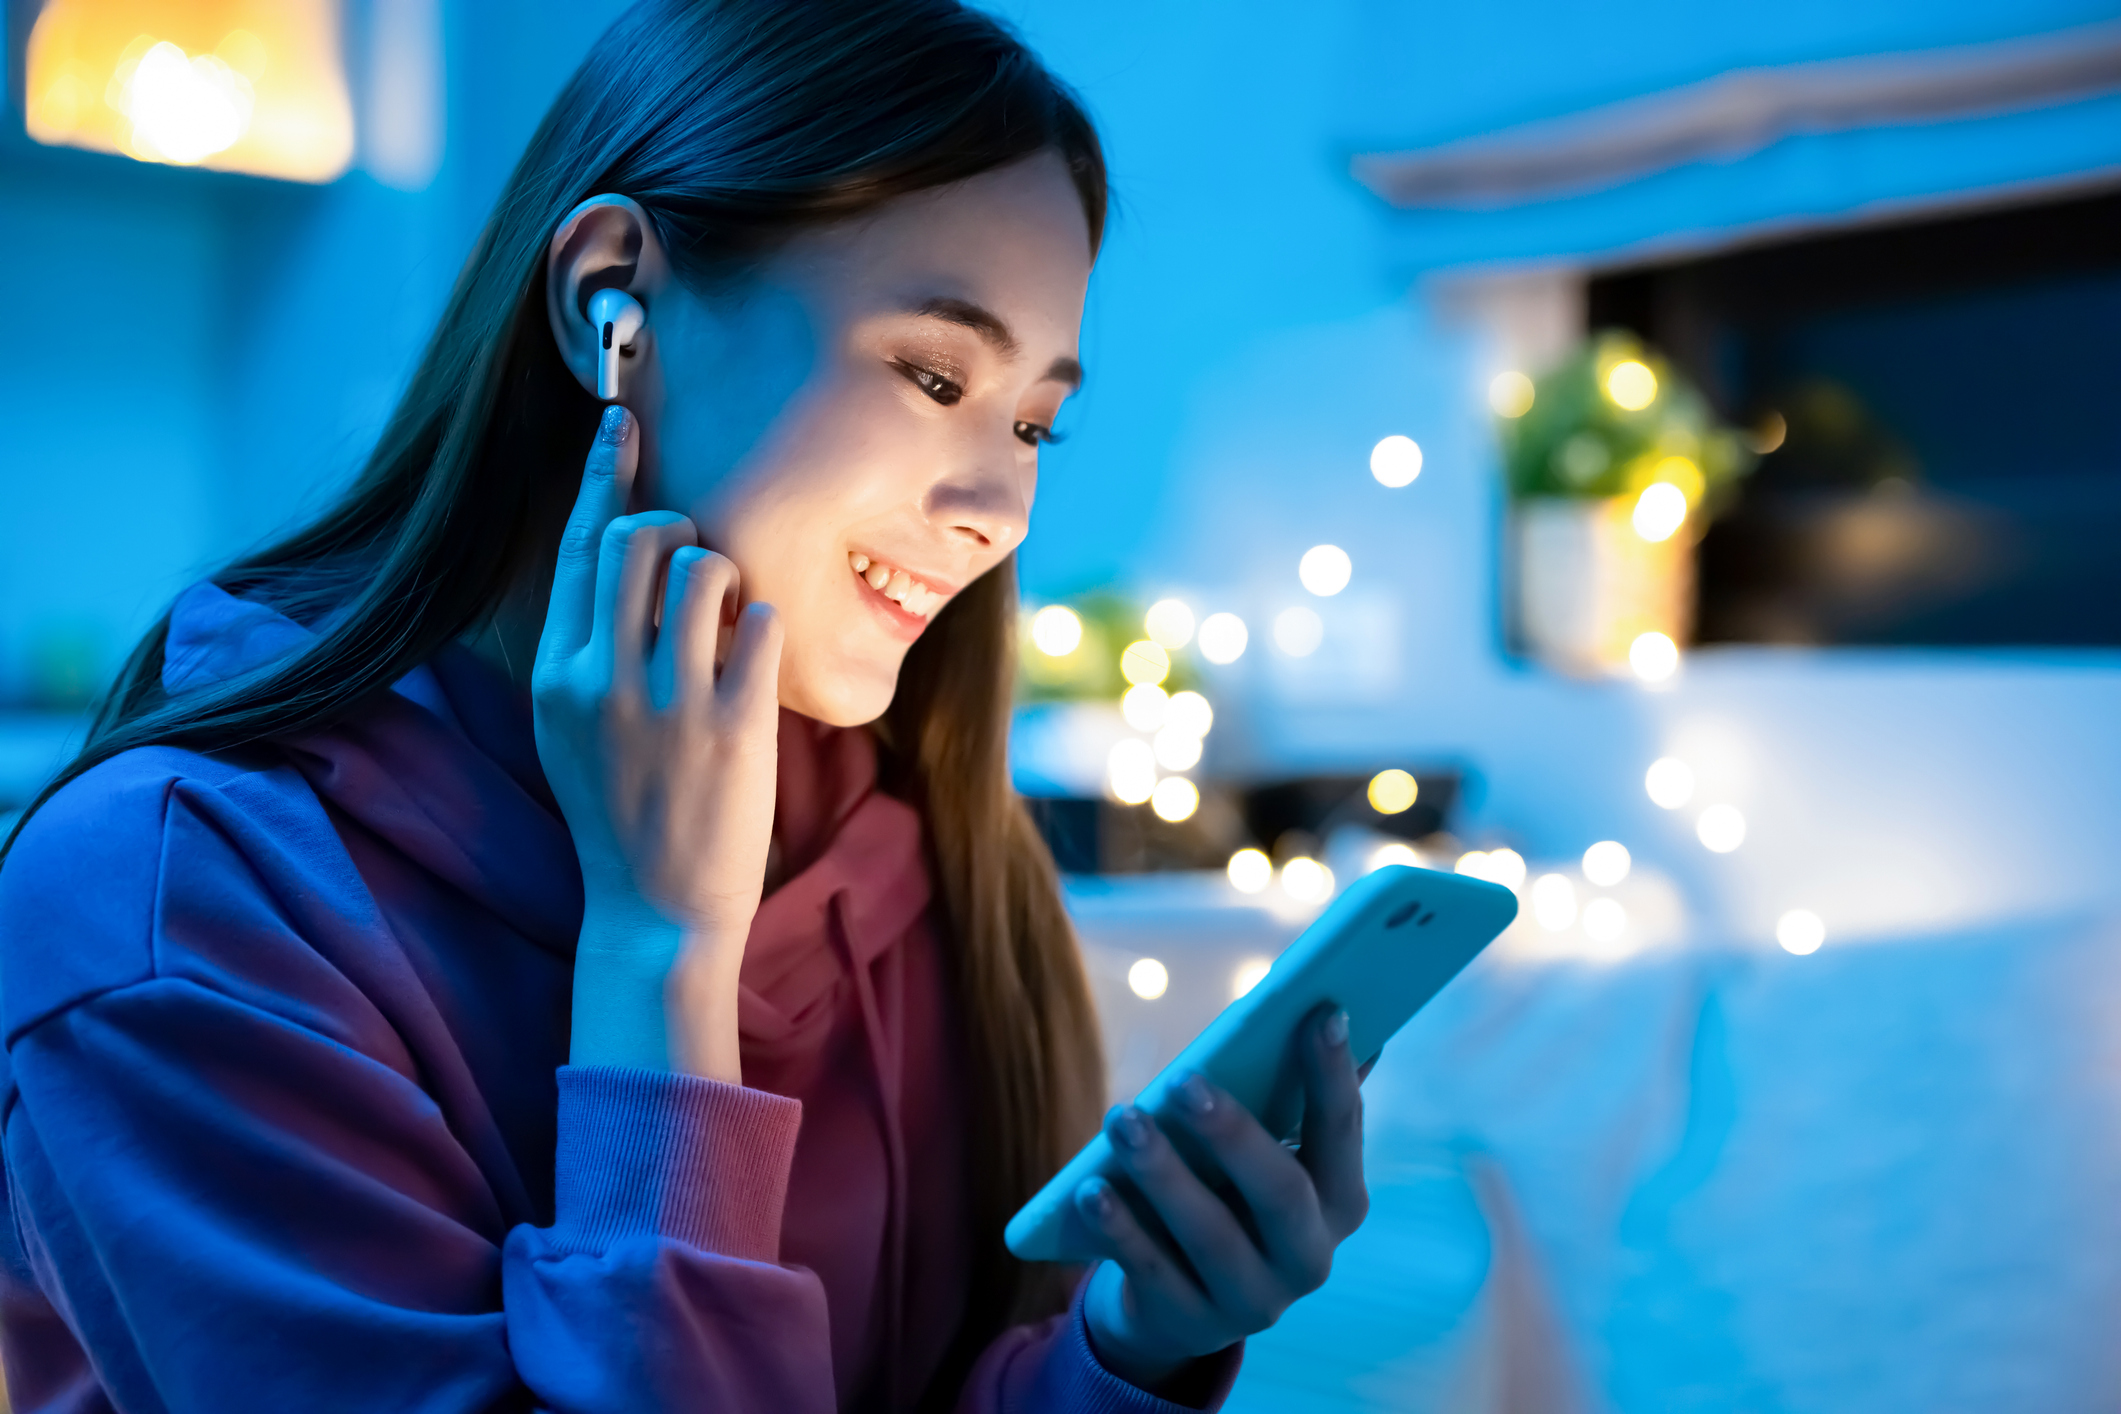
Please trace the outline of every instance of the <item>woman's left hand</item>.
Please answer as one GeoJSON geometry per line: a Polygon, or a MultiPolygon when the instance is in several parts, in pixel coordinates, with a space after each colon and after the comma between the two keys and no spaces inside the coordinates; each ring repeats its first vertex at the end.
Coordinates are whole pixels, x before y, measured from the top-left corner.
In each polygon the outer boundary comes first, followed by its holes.
{"type": "Polygon", "coordinates": [[[1116,1107],[1107,1117],[1105,1130],[1122,1167],[1167,1228],[1169,1238],[1150,1234],[1108,1182],[1092,1179],[1076,1193],[1077,1209],[1109,1257],[1092,1274],[1084,1308],[1094,1348],[1106,1367],[1146,1390],[1165,1384],[1192,1362],[1273,1324],[1291,1303],[1324,1284],[1336,1247],[1362,1223],[1369,1207],[1362,1166],[1362,1098],[1342,1010],[1310,1017],[1299,1041],[1304,1056],[1306,1096],[1300,1148],[1292,1152],[1221,1088],[1195,1074],[1176,1089],[1178,1116],[1162,1119],[1163,1126],[1181,1125],[1226,1174],[1235,1193],[1226,1200],[1192,1172],[1156,1119],[1132,1105],[1116,1107]]]}

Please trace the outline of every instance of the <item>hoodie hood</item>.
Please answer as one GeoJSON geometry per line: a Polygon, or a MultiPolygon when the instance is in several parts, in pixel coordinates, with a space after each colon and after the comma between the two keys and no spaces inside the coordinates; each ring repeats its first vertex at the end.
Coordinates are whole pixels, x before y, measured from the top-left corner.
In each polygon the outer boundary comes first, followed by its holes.
{"type": "MultiPolygon", "coordinates": [[[[397,681],[392,692],[323,731],[278,743],[317,795],[493,912],[524,936],[570,957],[575,949],[583,910],[579,867],[572,841],[538,763],[528,695],[459,644],[452,643],[397,681]]],[[[313,643],[313,631],[271,608],[203,581],[187,589],[172,608],[162,679],[172,696],[236,678],[313,643]]]]}

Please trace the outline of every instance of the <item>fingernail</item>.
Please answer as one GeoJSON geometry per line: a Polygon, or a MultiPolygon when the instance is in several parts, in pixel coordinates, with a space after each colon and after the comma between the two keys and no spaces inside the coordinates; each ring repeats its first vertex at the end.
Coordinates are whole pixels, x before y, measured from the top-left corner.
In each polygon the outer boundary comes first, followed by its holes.
{"type": "Polygon", "coordinates": [[[1100,1179],[1092,1179],[1085,1182],[1077,1191],[1077,1205],[1099,1220],[1108,1217],[1113,1207],[1110,1186],[1100,1179]]]}
{"type": "Polygon", "coordinates": [[[1115,1136],[1122,1145],[1131,1149],[1137,1149],[1145,1145],[1148,1139],[1147,1121],[1139,1109],[1131,1105],[1120,1108],[1115,1120],[1115,1136]]]}
{"type": "Polygon", "coordinates": [[[630,416],[626,408],[615,403],[606,406],[601,417],[598,434],[599,440],[611,443],[623,442],[627,433],[630,416]]]}
{"type": "Polygon", "coordinates": [[[1337,1009],[1326,1021],[1322,1029],[1323,1038],[1328,1045],[1336,1047],[1343,1046],[1347,1043],[1349,1035],[1349,1018],[1345,1009],[1337,1009]]]}
{"type": "Polygon", "coordinates": [[[1189,1112],[1197,1116],[1204,1116],[1212,1112],[1215,1106],[1213,1095],[1203,1078],[1196,1074],[1191,1074],[1181,1081],[1177,1091],[1181,1102],[1189,1112]]]}

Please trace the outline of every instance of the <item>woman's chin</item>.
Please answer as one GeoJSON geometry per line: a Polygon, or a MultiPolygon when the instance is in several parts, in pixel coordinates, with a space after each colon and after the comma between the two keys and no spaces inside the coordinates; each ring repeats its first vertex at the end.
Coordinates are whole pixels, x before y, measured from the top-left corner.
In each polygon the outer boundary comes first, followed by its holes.
{"type": "Polygon", "coordinates": [[[846,727],[866,725],[884,715],[895,695],[898,667],[896,660],[887,666],[865,661],[852,663],[841,660],[829,666],[791,671],[791,665],[784,661],[780,684],[781,706],[829,726],[846,727]]]}

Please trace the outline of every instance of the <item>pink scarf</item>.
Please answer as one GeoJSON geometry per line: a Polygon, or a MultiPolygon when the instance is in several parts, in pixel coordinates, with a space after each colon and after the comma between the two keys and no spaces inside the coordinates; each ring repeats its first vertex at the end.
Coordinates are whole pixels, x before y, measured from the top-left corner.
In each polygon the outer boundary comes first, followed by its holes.
{"type": "Polygon", "coordinates": [[[930,917],[931,890],[918,811],[876,789],[876,744],[866,728],[832,729],[784,709],[781,715],[775,832],[787,880],[764,900],[752,928],[741,973],[740,1024],[745,1084],[802,1100],[804,1111],[783,1223],[781,1261],[816,1271],[827,1293],[840,1410],[909,1408],[940,1363],[964,1314],[972,1251],[961,1027],[946,957],[930,917]]]}

